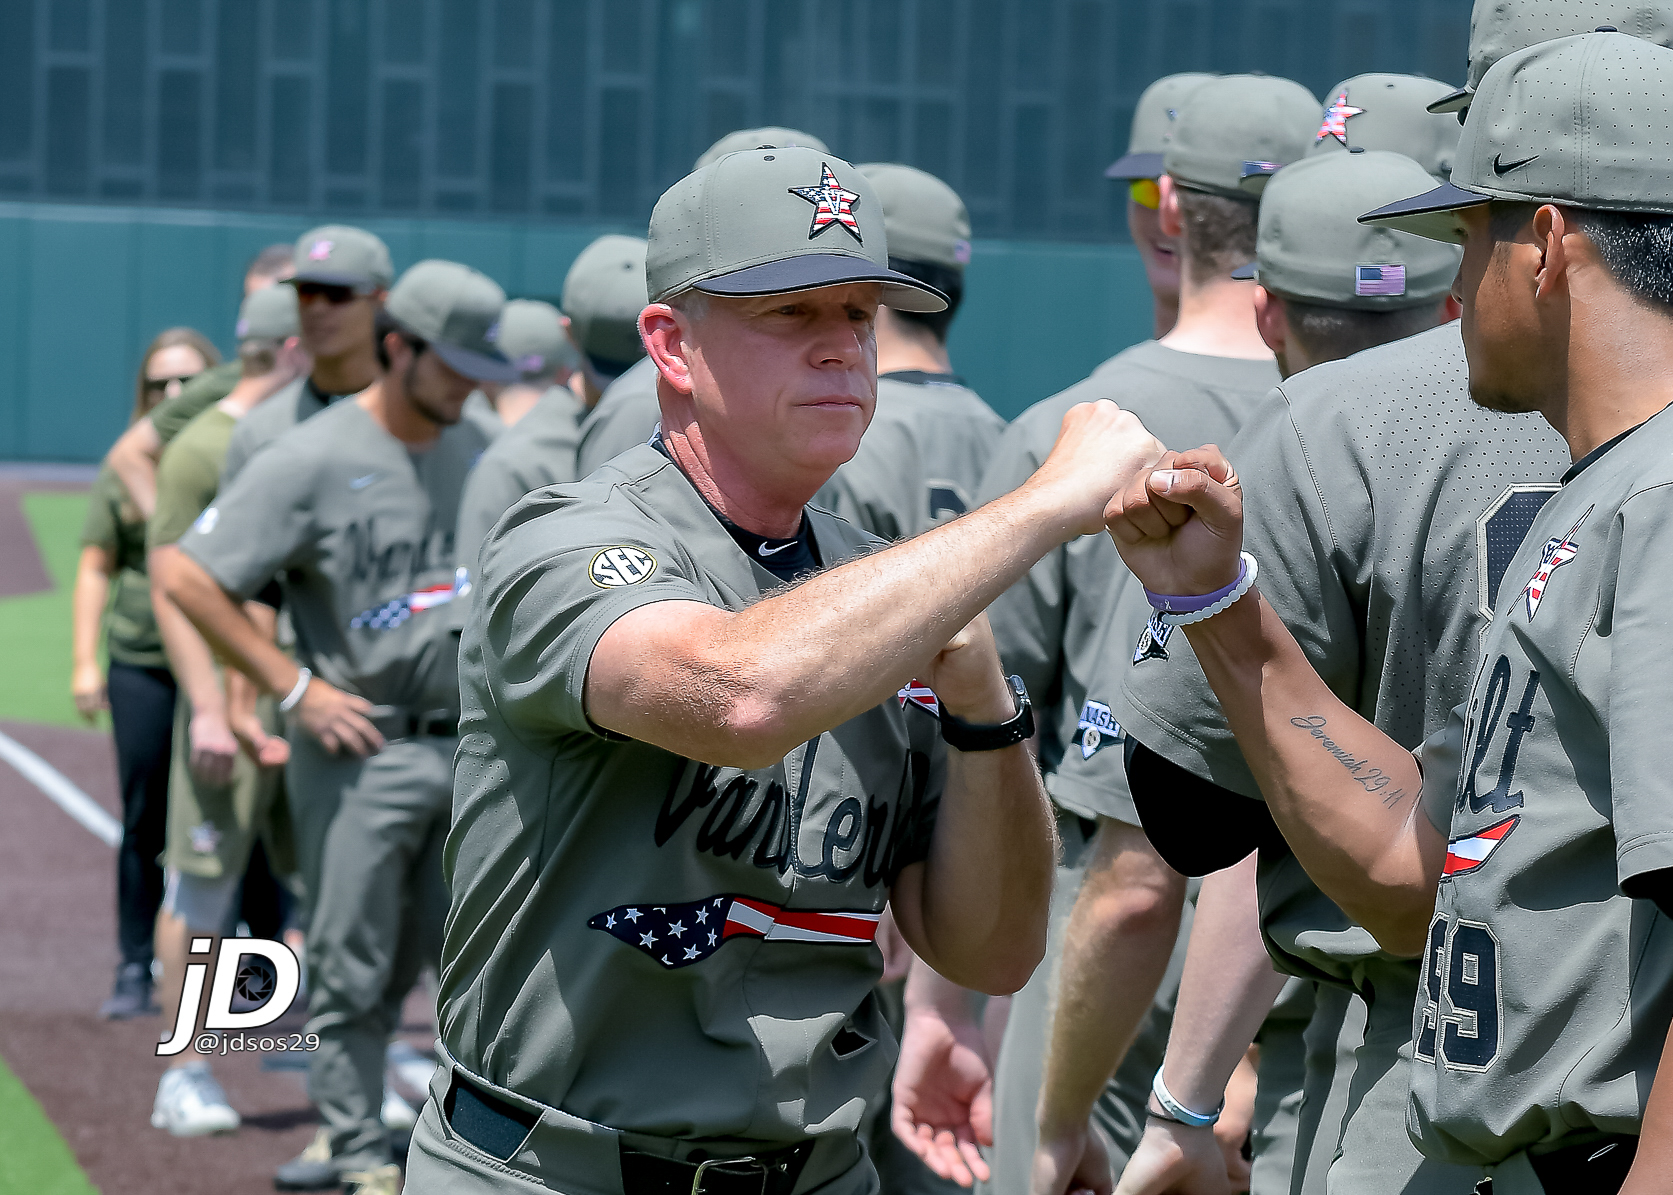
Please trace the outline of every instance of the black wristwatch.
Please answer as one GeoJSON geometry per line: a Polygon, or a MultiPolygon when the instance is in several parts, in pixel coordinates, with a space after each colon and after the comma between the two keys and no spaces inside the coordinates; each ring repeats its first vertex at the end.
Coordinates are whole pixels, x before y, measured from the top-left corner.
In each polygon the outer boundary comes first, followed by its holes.
{"type": "Polygon", "coordinates": [[[949,746],[966,753],[998,750],[1021,743],[1032,737],[1035,731],[1035,723],[1029,698],[1020,676],[1010,675],[1007,680],[1017,706],[1017,713],[1006,721],[996,724],[979,725],[969,723],[948,712],[943,704],[939,711],[942,737],[949,746]]]}

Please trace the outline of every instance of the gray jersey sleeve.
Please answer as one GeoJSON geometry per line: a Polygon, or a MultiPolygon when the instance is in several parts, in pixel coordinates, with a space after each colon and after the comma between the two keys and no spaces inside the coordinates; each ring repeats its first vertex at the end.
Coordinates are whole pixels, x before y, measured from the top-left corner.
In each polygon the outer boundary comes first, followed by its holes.
{"type": "Polygon", "coordinates": [[[266,586],[280,571],[305,564],[321,533],[314,503],[319,490],[309,458],[275,447],[251,458],[179,541],[180,548],[193,558],[228,592],[246,600],[266,586]]]}
{"type": "Polygon", "coordinates": [[[653,537],[659,525],[648,521],[621,491],[587,487],[580,491],[558,488],[540,491],[520,503],[482,547],[480,579],[470,619],[483,625],[465,630],[494,646],[495,666],[487,672],[488,695],[517,733],[548,741],[568,734],[599,734],[584,712],[584,685],[591,654],[606,630],[619,618],[642,605],[671,600],[707,601],[700,583],[676,543],[653,537]]]}
{"type": "MultiPolygon", "coordinates": [[[[1274,392],[1249,419],[1227,452],[1241,478],[1245,502],[1245,549],[1259,561],[1259,587],[1335,695],[1356,707],[1363,593],[1370,580],[1358,573],[1370,562],[1355,562],[1353,546],[1370,542],[1371,509],[1363,486],[1329,484],[1310,461],[1283,392],[1274,392]]],[[[1098,671],[1123,675],[1114,716],[1126,733],[1181,767],[1224,788],[1258,800],[1260,792],[1184,634],[1176,631],[1125,644],[1110,643],[1098,671]]]]}
{"type": "Polygon", "coordinates": [[[632,366],[608,387],[581,427],[577,459],[577,476],[584,478],[606,462],[631,448],[648,441],[661,416],[656,389],[657,369],[648,356],[632,366]]]}

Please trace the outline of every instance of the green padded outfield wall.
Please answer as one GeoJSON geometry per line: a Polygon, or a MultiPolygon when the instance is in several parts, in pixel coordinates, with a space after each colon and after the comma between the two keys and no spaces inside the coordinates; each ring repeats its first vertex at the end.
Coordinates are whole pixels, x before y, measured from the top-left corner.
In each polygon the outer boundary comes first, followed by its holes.
{"type": "MultiPolygon", "coordinates": [[[[229,353],[243,264],[266,243],[292,240],[314,221],[292,216],[149,207],[122,208],[79,204],[0,204],[0,460],[97,461],[125,425],[140,353],[157,331],[180,323],[198,328],[229,353]]],[[[1007,418],[1081,377],[1107,356],[1150,334],[1150,304],[1137,254],[1129,245],[977,240],[967,278],[966,297],[950,341],[955,367],[1007,418]]],[[[357,219],[388,241],[398,270],[428,256],[459,260],[486,272],[514,296],[555,297],[573,257],[597,234],[628,228],[485,220],[357,219]]]]}

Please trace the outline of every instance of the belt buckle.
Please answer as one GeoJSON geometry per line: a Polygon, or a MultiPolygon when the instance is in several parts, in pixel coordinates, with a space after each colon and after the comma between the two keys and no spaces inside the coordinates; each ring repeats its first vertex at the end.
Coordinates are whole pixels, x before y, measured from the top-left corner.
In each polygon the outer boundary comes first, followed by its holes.
{"type": "Polygon", "coordinates": [[[690,1191],[690,1195],[704,1195],[703,1184],[706,1173],[712,1168],[736,1164],[753,1164],[760,1167],[760,1191],[765,1195],[768,1174],[766,1165],[752,1156],[733,1158],[712,1158],[706,1159],[698,1164],[690,1191]]]}

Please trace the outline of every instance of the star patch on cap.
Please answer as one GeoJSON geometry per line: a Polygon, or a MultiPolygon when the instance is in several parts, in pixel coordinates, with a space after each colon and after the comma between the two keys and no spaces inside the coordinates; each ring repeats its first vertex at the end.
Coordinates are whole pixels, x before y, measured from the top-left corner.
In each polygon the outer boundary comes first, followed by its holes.
{"type": "Polygon", "coordinates": [[[326,260],[330,255],[334,247],[334,242],[329,239],[319,239],[314,242],[308,252],[309,259],[315,261],[326,260]]]}
{"type": "Polygon", "coordinates": [[[789,192],[813,204],[815,209],[807,239],[814,239],[834,224],[844,227],[858,243],[863,243],[854,209],[861,199],[859,194],[842,187],[827,164],[822,163],[822,179],[818,185],[788,188],[789,192]]]}
{"type": "Polygon", "coordinates": [[[1346,121],[1353,116],[1362,114],[1367,110],[1349,105],[1347,90],[1343,89],[1325,110],[1323,122],[1315,138],[1316,142],[1321,142],[1328,137],[1335,137],[1345,145],[1348,143],[1346,121]]]}

